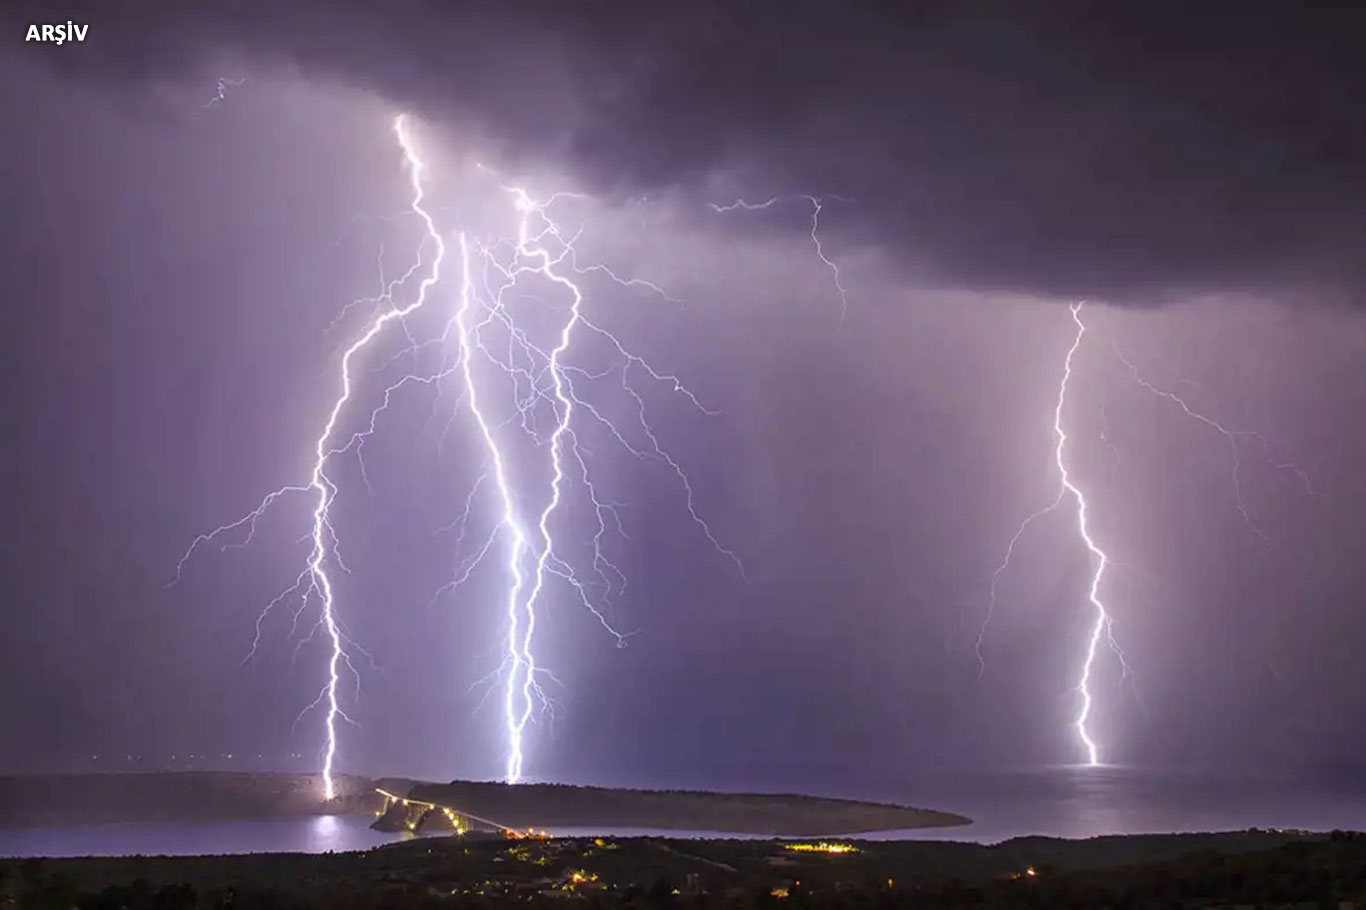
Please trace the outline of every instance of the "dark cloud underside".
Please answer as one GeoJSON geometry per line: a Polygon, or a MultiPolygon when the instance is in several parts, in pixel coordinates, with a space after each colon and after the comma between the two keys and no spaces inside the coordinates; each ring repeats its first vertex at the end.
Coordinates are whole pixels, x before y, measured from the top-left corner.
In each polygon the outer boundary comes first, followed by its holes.
{"type": "MultiPolygon", "coordinates": [[[[1204,289],[1238,289],[1342,300],[1362,300],[1366,189],[1363,71],[1352,12],[1303,10],[1288,4],[1146,4],[1131,14],[1112,4],[1043,13],[1004,3],[927,4],[907,13],[900,4],[730,3],[650,4],[544,3],[145,3],[68,3],[60,15],[92,23],[84,45],[24,49],[87,77],[170,78],[225,53],[293,65],[372,88],[437,119],[481,122],[509,154],[552,160],[603,190],[696,189],[720,173],[728,186],[757,194],[798,190],[846,195],[857,202],[840,216],[865,240],[879,242],[920,279],[961,286],[1153,301],[1204,289]]],[[[6,13],[12,31],[52,13],[32,4],[6,13]]]]}

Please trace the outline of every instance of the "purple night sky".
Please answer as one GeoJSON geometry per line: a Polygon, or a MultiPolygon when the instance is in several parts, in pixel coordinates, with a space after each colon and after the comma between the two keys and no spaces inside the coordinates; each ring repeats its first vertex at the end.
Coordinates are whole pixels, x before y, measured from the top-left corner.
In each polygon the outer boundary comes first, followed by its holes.
{"type": "MultiPolygon", "coordinates": [[[[1016,547],[976,659],[992,575],[1020,521],[1057,494],[1052,418],[1077,299],[1088,300],[1064,417],[1072,479],[1086,491],[1093,536],[1114,560],[1102,591],[1131,675],[1104,646],[1096,663],[1094,728],[1108,760],[1131,765],[1291,768],[1360,762],[1365,698],[1366,423],[1366,135],[1361,55],[1343,21],[1252,2],[1232,21],[1191,3],[1134,14],[1014,16],[1001,3],[931,4],[912,18],[890,4],[691,3],[655,17],[606,5],[382,3],[69,3],[59,15],[91,25],[84,43],[25,45],[23,27],[58,13],[34,2],[0,12],[0,285],[5,305],[0,654],[0,770],[166,767],[193,753],[228,767],[313,769],[322,731],[318,711],[294,721],[321,685],[327,651],[308,610],[290,638],[292,602],[266,617],[258,652],[244,665],[260,608],[292,581],[307,557],[311,499],[286,497],[265,516],[249,548],[197,551],[177,586],[164,587],[194,536],[242,516],[273,488],[306,481],[317,431],[338,391],[340,352],[364,330],[371,308],[346,306],[410,266],[421,238],[392,118],[409,111],[430,173],[430,206],[442,234],[507,232],[509,206],[494,171],[535,190],[585,192],[562,209],[585,262],[658,283],[672,298],[586,276],[584,310],[662,373],[678,374],[712,416],[657,383],[638,383],[659,440],[690,478],[697,512],[744,563],[747,578],[706,540],[669,465],[633,459],[598,428],[581,439],[624,529],[605,544],[630,584],[604,609],[629,637],[622,648],[560,583],[547,592],[536,644],[556,710],[528,728],[528,777],[637,785],[807,787],[895,778],[906,770],[1079,762],[1074,685],[1087,634],[1089,565],[1070,504],[1034,524],[1016,547]],[[819,236],[847,291],[848,311],[811,242],[811,205],[795,196],[761,211],[715,212],[709,204],[805,193],[824,195],[819,236]],[[1230,439],[1135,382],[1121,355],[1149,382],[1241,436],[1230,439]]],[[[506,581],[493,557],[462,588],[435,596],[494,525],[488,489],[478,494],[466,541],[450,530],[484,464],[457,377],[397,394],[363,453],[336,457],[337,609],[357,643],[362,696],[347,678],[340,769],[444,778],[501,776],[505,751],[499,669],[506,581]]],[[[403,360],[400,330],[356,361],[357,395],[340,424],[354,433],[404,370],[452,355],[439,345],[403,360]]],[[[544,452],[522,439],[517,466],[533,506],[544,495],[544,452]]],[[[458,274],[433,289],[438,315],[414,326],[434,338],[457,296],[458,274]]],[[[593,533],[579,497],[557,525],[572,550],[593,533]]],[[[634,403],[607,379],[596,402],[633,429],[634,403]]],[[[527,301],[540,327],[558,303],[527,301]]]]}

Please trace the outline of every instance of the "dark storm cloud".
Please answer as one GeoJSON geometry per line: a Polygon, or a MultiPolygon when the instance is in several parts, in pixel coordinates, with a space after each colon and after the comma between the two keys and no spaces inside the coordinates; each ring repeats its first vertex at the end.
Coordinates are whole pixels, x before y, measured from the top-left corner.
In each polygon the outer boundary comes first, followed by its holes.
{"type": "MultiPolygon", "coordinates": [[[[1350,12],[1305,11],[1286,4],[1143,6],[1143,13],[1124,13],[1113,4],[1026,16],[995,3],[934,4],[907,15],[897,4],[713,3],[612,5],[604,3],[508,4],[168,3],[64,3],[60,16],[92,23],[85,44],[35,50],[58,65],[100,76],[173,77],[222,52],[287,63],[365,85],[437,118],[481,121],[510,153],[555,160],[599,188],[635,192],[699,186],[704,177],[727,174],[726,187],[759,193],[805,190],[853,197],[862,239],[880,242],[919,279],[962,286],[1150,300],[1212,287],[1362,299],[1366,188],[1363,71],[1350,12]]],[[[57,10],[31,3],[29,12],[9,11],[12,29],[57,10]]]]}

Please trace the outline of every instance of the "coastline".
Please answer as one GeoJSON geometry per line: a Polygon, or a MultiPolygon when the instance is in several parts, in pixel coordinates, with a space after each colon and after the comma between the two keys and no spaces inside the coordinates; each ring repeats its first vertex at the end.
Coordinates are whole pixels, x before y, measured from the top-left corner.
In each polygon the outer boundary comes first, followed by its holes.
{"type": "Polygon", "coordinates": [[[565,785],[459,781],[443,784],[419,782],[403,778],[337,777],[340,796],[325,805],[317,775],[181,771],[0,777],[0,827],[37,828],[126,822],[190,822],[290,818],[331,815],[379,815],[386,803],[379,790],[459,808],[511,827],[641,828],[777,836],[835,836],[891,830],[956,827],[972,823],[970,818],[953,813],[886,804],[788,794],[751,794],[698,791],[651,791],[565,785]]]}

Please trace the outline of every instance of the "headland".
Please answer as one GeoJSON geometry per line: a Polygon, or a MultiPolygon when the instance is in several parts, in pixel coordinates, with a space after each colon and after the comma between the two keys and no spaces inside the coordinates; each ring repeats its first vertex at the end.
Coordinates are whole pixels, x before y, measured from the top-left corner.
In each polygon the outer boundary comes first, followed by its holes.
{"type": "Polygon", "coordinates": [[[826,836],[968,824],[971,820],[952,813],[887,804],[788,794],[752,794],[694,791],[653,791],[538,783],[511,785],[495,782],[454,781],[442,784],[399,778],[338,777],[338,798],[326,802],[317,775],[209,772],[170,772],[162,773],[62,775],[0,778],[0,825],[31,827],[112,822],[191,821],[352,814],[382,815],[390,801],[384,794],[421,801],[494,822],[491,827],[641,829],[782,836],[826,836]]]}

